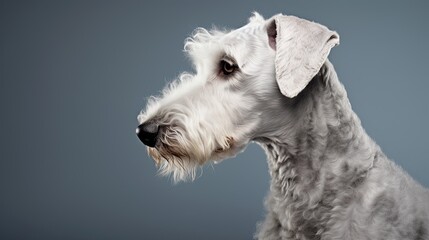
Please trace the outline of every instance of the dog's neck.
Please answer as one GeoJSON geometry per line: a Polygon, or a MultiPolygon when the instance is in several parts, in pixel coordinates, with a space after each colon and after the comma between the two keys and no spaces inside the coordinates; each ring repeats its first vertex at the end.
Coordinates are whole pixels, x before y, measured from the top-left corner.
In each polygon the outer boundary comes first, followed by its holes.
{"type": "Polygon", "coordinates": [[[284,109],[278,109],[277,111],[284,115],[279,122],[274,123],[276,131],[271,132],[266,130],[262,137],[255,138],[255,141],[259,143],[265,148],[270,148],[273,144],[285,148],[289,156],[298,159],[317,161],[334,154],[336,158],[358,151],[363,150],[367,151],[374,147],[375,143],[371,140],[362,127],[359,119],[352,109],[345,90],[343,86],[339,81],[336,73],[331,63],[327,60],[319,72],[312,80],[306,88],[294,99],[290,99],[284,98],[284,109]]]}
{"type": "MultiPolygon", "coordinates": [[[[330,203],[328,197],[334,197],[333,191],[349,191],[350,186],[358,186],[372,166],[380,150],[364,131],[358,118],[352,109],[343,86],[339,81],[332,65],[327,61],[319,73],[296,99],[294,105],[297,120],[293,121],[294,125],[287,123],[282,130],[283,134],[255,139],[266,151],[271,179],[271,201],[285,205],[277,209],[284,209],[291,214],[313,209],[322,202],[330,203]]],[[[288,225],[301,221],[290,216],[288,225]]],[[[314,211],[314,216],[324,214],[314,211]]]]}

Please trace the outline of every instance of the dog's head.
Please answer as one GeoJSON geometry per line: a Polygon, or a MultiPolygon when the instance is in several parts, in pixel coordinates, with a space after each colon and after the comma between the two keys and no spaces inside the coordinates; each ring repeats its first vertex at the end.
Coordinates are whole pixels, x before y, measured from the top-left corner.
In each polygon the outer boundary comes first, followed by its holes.
{"type": "Polygon", "coordinates": [[[288,113],[289,105],[293,105],[293,98],[298,95],[318,72],[325,61],[331,48],[339,42],[338,35],[319,24],[291,16],[278,15],[266,20],[256,13],[249,20],[248,24],[238,29],[230,31],[206,30],[200,27],[185,42],[185,51],[192,59],[196,73],[184,73],[164,89],[161,97],[150,97],[145,111],[138,115],[139,126],[137,133],[142,142],[148,146],[149,153],[160,168],[160,173],[165,175],[172,174],[175,181],[195,178],[195,170],[205,162],[222,160],[236,155],[253,139],[273,135],[283,125],[293,121],[293,114],[288,113]]]}

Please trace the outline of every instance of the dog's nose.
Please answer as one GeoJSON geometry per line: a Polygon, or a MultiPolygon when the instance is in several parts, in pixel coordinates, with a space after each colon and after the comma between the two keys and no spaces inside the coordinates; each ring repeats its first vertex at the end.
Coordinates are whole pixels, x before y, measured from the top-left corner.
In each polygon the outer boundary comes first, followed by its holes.
{"type": "Polygon", "coordinates": [[[137,135],[140,140],[146,145],[150,147],[154,147],[156,143],[159,130],[159,126],[155,123],[151,122],[145,122],[137,127],[136,132],[137,135]]]}

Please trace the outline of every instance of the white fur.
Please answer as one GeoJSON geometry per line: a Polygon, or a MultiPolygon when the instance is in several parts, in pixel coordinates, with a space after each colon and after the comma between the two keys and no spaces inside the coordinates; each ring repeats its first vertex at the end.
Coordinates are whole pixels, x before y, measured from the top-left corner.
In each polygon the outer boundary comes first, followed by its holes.
{"type": "Polygon", "coordinates": [[[323,26],[293,17],[276,16],[266,20],[256,12],[244,27],[228,32],[198,28],[185,43],[185,50],[194,62],[195,73],[183,73],[164,90],[161,97],[151,97],[146,109],[138,116],[139,124],[152,120],[160,125],[159,140],[154,148],[148,148],[150,155],[155,159],[162,175],[172,175],[174,181],[193,179],[199,166],[235,156],[251,141],[255,141],[263,147],[267,154],[271,180],[270,192],[266,200],[267,216],[264,222],[258,226],[257,238],[262,239],[429,239],[429,193],[386,157],[361,126],[360,121],[352,109],[345,90],[338,78],[332,65],[326,58],[329,51],[337,42],[338,36],[323,26]],[[281,49],[274,49],[267,34],[273,26],[273,21],[277,21],[277,31],[289,24],[288,33],[280,38],[288,38],[280,48],[290,49],[288,59],[284,59],[279,53],[281,49]],[[240,69],[230,77],[225,77],[220,70],[220,61],[226,58],[236,63],[240,69]],[[289,77],[275,77],[280,64],[288,69],[289,77]],[[282,84],[295,86],[292,92],[283,91],[282,84]],[[321,42],[310,29],[321,30],[321,42]],[[293,72],[298,67],[301,78],[293,72]],[[303,68],[302,62],[309,63],[303,68]],[[319,47],[327,42],[327,47],[319,47]]]}

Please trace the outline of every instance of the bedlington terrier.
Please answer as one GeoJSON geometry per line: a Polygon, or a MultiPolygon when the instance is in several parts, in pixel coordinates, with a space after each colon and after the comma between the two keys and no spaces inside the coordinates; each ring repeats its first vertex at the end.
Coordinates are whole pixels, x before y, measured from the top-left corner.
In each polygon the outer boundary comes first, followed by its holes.
{"type": "Polygon", "coordinates": [[[270,191],[266,200],[267,219],[258,225],[255,238],[262,239],[411,239],[429,239],[429,191],[420,185],[384,155],[379,146],[370,138],[362,127],[359,119],[352,109],[343,85],[339,81],[333,66],[327,58],[331,48],[339,44],[339,35],[322,25],[292,16],[276,15],[266,20],[256,12],[249,20],[248,24],[236,30],[226,31],[198,29],[185,42],[185,51],[193,61],[196,73],[183,73],[163,91],[162,96],[150,98],[146,109],[138,117],[137,135],[148,148],[149,155],[155,160],[161,174],[171,175],[174,181],[194,179],[199,166],[232,157],[242,151],[251,140],[257,143],[266,151],[271,179],[270,191]]]}

